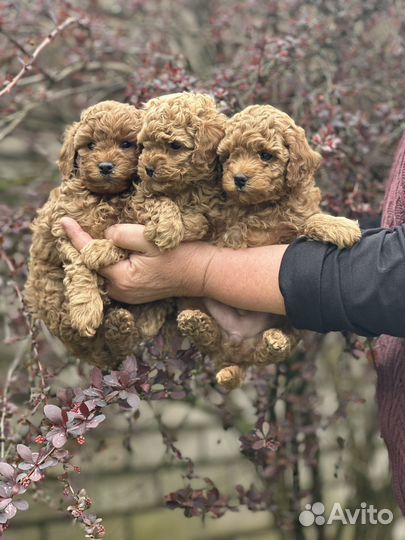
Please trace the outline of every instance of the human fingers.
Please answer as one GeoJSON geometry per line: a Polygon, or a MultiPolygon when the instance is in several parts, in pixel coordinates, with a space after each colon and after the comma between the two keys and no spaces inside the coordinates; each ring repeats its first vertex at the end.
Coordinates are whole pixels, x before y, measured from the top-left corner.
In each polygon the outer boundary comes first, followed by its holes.
{"type": "Polygon", "coordinates": [[[184,263],[184,258],[179,252],[178,248],[172,251],[152,256],[139,253],[132,253],[128,259],[104,269],[108,282],[108,295],[116,300],[131,304],[141,304],[175,296],[178,296],[178,292],[184,290],[183,285],[185,271],[182,270],[184,263]]]}
{"type": "Polygon", "coordinates": [[[132,251],[146,254],[144,255],[153,256],[160,253],[158,249],[152,243],[145,239],[144,234],[144,226],[137,224],[118,224],[110,227],[105,231],[105,237],[111,240],[117,246],[132,251]]]}
{"type": "Polygon", "coordinates": [[[64,217],[61,219],[61,223],[67,235],[76,249],[80,252],[92,239],[92,237],[82,229],[78,223],[73,219],[69,217],[64,217]]]}
{"type": "Polygon", "coordinates": [[[98,273],[107,279],[108,289],[108,295],[112,298],[119,301],[126,301],[126,297],[133,287],[133,269],[130,260],[126,259],[119,262],[113,265],[105,267],[99,270],[98,273]]]}
{"type": "Polygon", "coordinates": [[[170,286],[172,281],[158,271],[162,269],[162,261],[157,262],[154,257],[149,257],[142,254],[132,254],[128,259],[103,269],[102,275],[107,278],[107,290],[108,294],[112,299],[130,304],[141,304],[173,296],[171,287],[170,286]]]}

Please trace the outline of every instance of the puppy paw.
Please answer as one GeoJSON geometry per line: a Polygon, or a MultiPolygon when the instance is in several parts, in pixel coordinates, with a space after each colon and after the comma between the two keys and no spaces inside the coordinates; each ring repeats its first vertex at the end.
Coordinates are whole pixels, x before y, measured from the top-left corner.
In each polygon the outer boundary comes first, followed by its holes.
{"type": "Polygon", "coordinates": [[[145,227],[144,234],[145,238],[155,244],[161,251],[173,249],[179,245],[183,241],[184,235],[184,229],[181,223],[176,221],[168,222],[163,220],[158,220],[160,221],[148,223],[145,227]]]}
{"type": "Polygon", "coordinates": [[[357,243],[360,239],[362,235],[359,225],[357,221],[347,220],[345,218],[345,223],[336,231],[334,243],[340,248],[347,248],[352,246],[357,243]]]}
{"type": "Polygon", "coordinates": [[[276,363],[285,360],[291,351],[291,338],[280,329],[272,329],[264,331],[262,341],[258,346],[255,352],[254,359],[254,363],[258,365],[263,365],[271,363],[276,363]]]}
{"type": "Polygon", "coordinates": [[[69,306],[69,315],[72,328],[77,331],[81,337],[93,337],[103,321],[103,303],[101,297],[99,296],[92,299],[92,301],[87,303],[74,303],[69,306]]]}
{"type": "Polygon", "coordinates": [[[122,336],[125,336],[138,333],[135,326],[135,320],[132,314],[126,308],[114,308],[109,311],[106,316],[104,321],[105,335],[109,342],[118,342],[122,336]]]}
{"type": "Polygon", "coordinates": [[[160,302],[153,305],[133,306],[130,308],[136,320],[136,325],[139,332],[142,337],[148,339],[155,337],[159,334],[168,316],[172,309],[170,302],[160,302]]]}
{"type": "Polygon", "coordinates": [[[304,231],[304,235],[318,241],[327,242],[331,243],[341,248],[345,248],[350,247],[360,240],[361,236],[361,231],[358,223],[359,222],[342,217],[335,217],[322,214],[315,214],[308,219],[305,225],[304,231]]]}
{"type": "Polygon", "coordinates": [[[217,383],[224,387],[228,390],[232,390],[237,388],[243,383],[245,376],[245,370],[239,366],[234,365],[222,368],[216,375],[217,383]]]}
{"type": "Polygon", "coordinates": [[[177,318],[178,327],[181,333],[186,336],[191,337],[195,337],[202,333],[206,333],[205,332],[209,326],[209,316],[199,310],[186,309],[179,314],[177,318]]]}
{"type": "Polygon", "coordinates": [[[136,327],[135,320],[132,314],[124,308],[114,308],[109,311],[105,317],[103,326],[105,339],[108,347],[115,357],[123,359],[127,356],[132,353],[136,343],[139,339],[139,333],[136,327]]]}
{"type": "Polygon", "coordinates": [[[237,225],[228,229],[224,234],[222,240],[222,246],[237,249],[247,247],[247,232],[246,228],[241,225],[237,225]]]}
{"type": "Polygon", "coordinates": [[[91,270],[97,271],[102,268],[109,266],[127,258],[127,253],[113,244],[111,240],[105,239],[95,239],[88,243],[81,251],[81,257],[85,266],[91,270]]]}
{"type": "Polygon", "coordinates": [[[194,310],[188,309],[182,311],[177,318],[177,323],[179,331],[182,335],[189,337],[197,346],[206,352],[215,350],[218,347],[221,336],[218,326],[210,316],[199,310],[194,310]]]}

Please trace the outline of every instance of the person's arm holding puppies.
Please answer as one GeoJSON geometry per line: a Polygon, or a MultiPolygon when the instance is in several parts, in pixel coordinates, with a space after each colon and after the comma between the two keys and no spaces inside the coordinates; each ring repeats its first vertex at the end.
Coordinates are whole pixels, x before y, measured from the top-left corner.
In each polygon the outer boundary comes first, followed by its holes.
{"type": "MultiPolygon", "coordinates": [[[[281,259],[288,245],[278,245],[237,250],[217,247],[203,242],[182,243],[178,248],[168,252],[161,252],[150,242],[144,238],[144,227],[140,225],[127,224],[110,227],[105,235],[120,247],[134,252],[127,261],[122,261],[99,272],[110,280],[109,293],[112,298],[124,302],[138,304],[168,297],[179,296],[197,297],[206,296],[241,309],[285,314],[284,301],[278,286],[278,276],[281,259]],[[267,290],[263,290],[263,283],[269,283],[267,290]]],[[[73,219],[63,218],[63,224],[76,249],[81,250],[91,239],[73,219]]]]}
{"type": "MultiPolygon", "coordinates": [[[[111,297],[124,302],[137,304],[174,296],[201,296],[210,297],[237,308],[289,315],[294,326],[321,332],[336,330],[352,330],[361,335],[372,336],[384,333],[394,335],[405,336],[405,225],[392,229],[374,229],[366,232],[358,244],[347,250],[340,250],[334,246],[301,239],[290,245],[275,245],[237,250],[216,247],[202,242],[183,243],[173,251],[162,253],[143,237],[143,226],[125,224],[111,227],[105,235],[117,245],[134,252],[127,261],[122,261],[103,270],[103,275],[110,281],[109,292],[111,297]]],[[[64,218],[63,224],[76,249],[81,250],[91,239],[73,220],[64,218]]]]}

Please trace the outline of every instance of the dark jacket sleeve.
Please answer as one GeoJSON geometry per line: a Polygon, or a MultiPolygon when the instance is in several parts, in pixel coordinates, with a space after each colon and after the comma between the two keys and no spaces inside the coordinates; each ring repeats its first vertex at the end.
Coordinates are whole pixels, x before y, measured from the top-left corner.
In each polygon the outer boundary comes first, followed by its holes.
{"type": "Polygon", "coordinates": [[[280,270],[280,288],[284,298],[287,314],[294,327],[322,332],[348,330],[363,336],[372,337],[382,334],[405,337],[405,225],[391,229],[372,229],[364,231],[361,240],[350,249],[340,249],[335,246],[301,238],[289,246],[284,255],[280,270]]]}

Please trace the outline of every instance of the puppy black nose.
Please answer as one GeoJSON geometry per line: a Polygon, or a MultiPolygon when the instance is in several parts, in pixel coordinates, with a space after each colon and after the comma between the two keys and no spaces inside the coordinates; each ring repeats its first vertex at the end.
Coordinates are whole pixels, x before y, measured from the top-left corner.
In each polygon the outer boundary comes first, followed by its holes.
{"type": "Polygon", "coordinates": [[[112,163],[108,162],[102,162],[98,164],[99,168],[99,169],[102,175],[108,175],[112,172],[114,167],[112,163]]]}
{"type": "Polygon", "coordinates": [[[248,180],[248,177],[244,175],[237,175],[235,176],[234,177],[234,181],[237,188],[242,189],[246,184],[248,180]]]}
{"type": "Polygon", "coordinates": [[[146,172],[149,177],[153,177],[155,170],[153,166],[150,166],[149,165],[145,166],[145,168],[146,172]]]}

